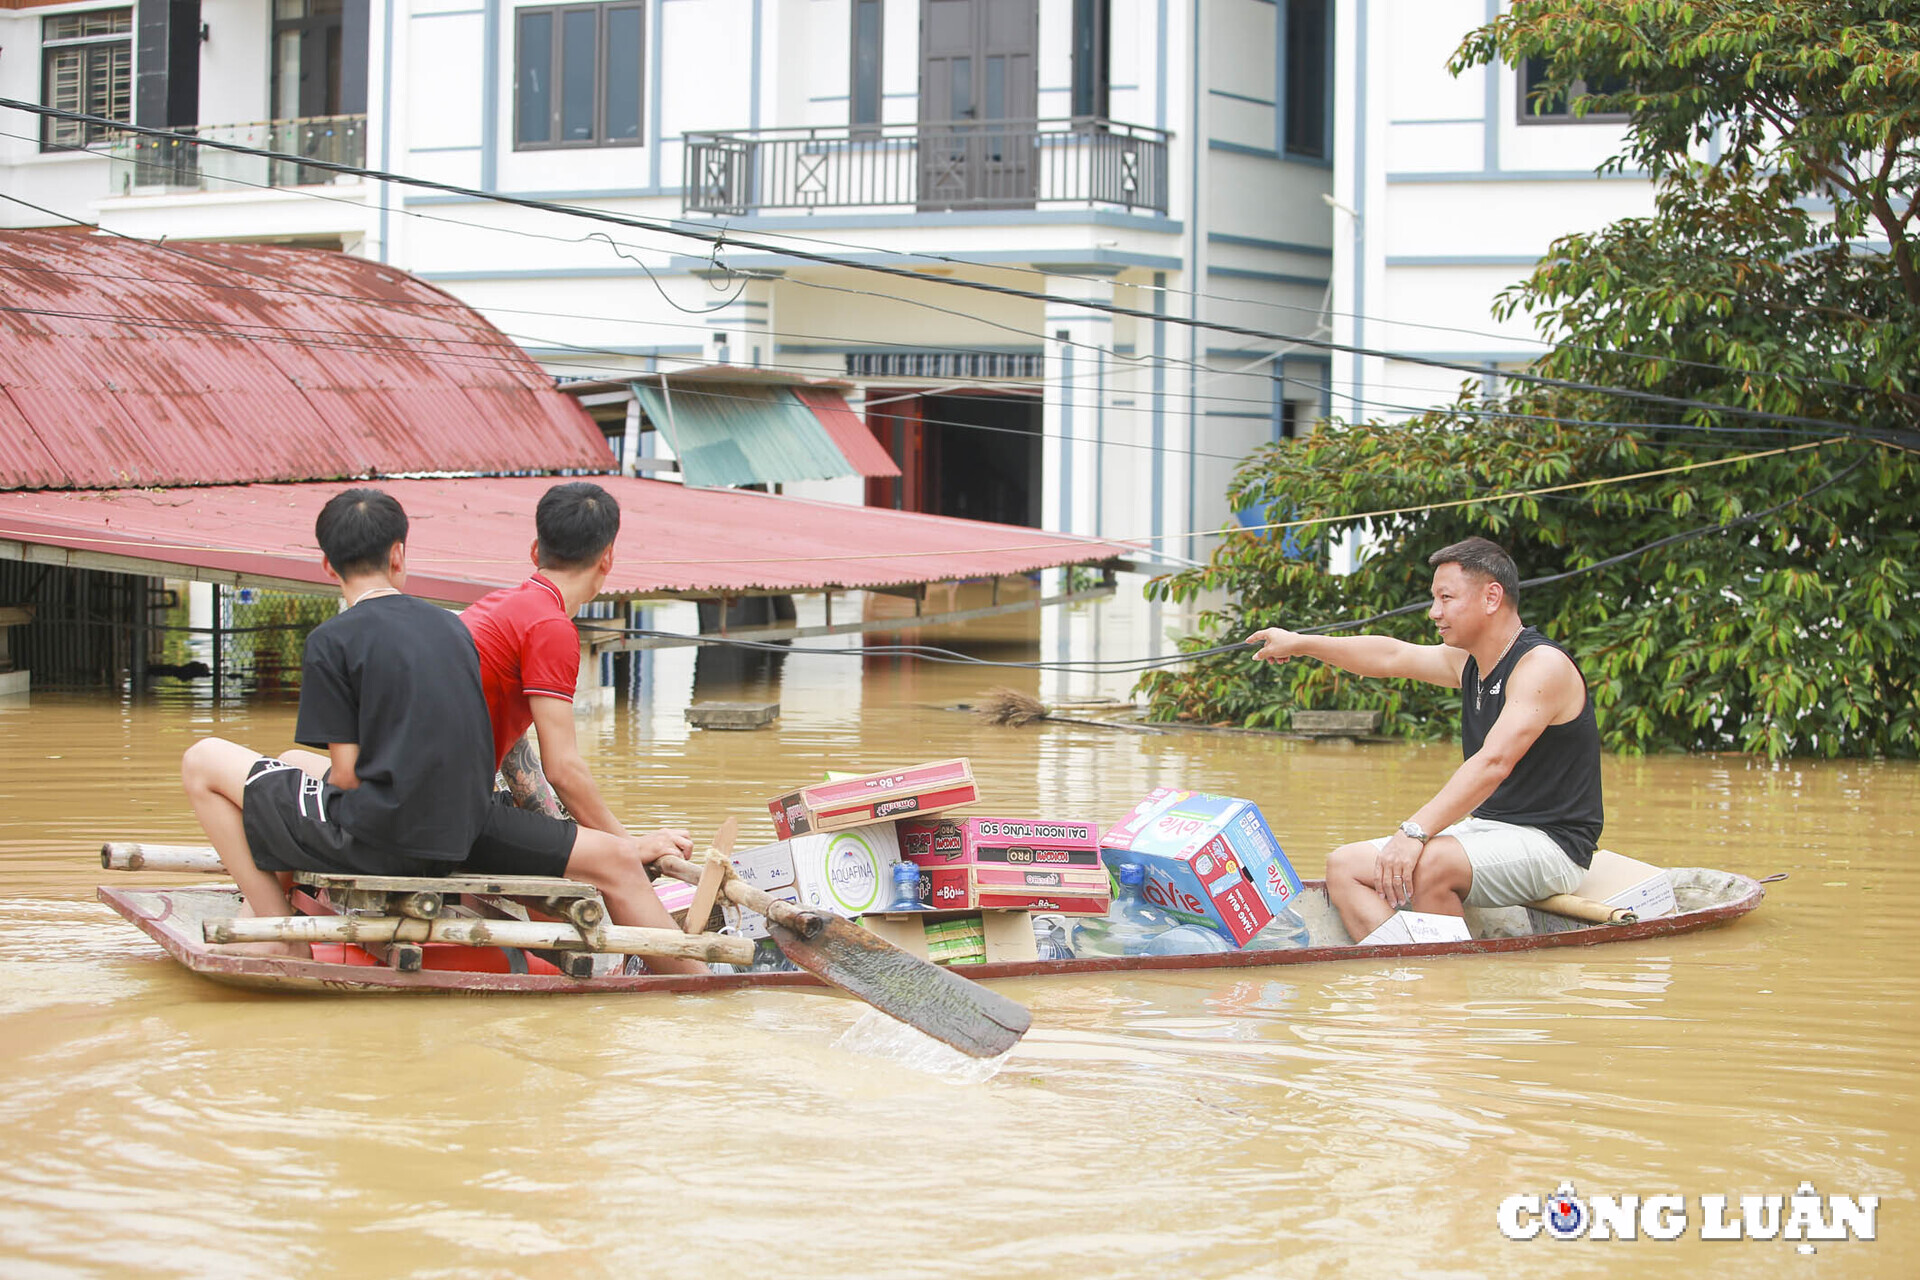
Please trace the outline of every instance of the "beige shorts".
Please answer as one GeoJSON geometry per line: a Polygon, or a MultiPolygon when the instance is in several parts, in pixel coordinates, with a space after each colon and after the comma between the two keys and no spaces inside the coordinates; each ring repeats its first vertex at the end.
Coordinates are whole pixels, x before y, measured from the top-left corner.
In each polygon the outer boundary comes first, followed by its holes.
{"type": "MultiPolygon", "coordinates": [[[[1471,866],[1472,880],[1465,904],[1478,907],[1512,906],[1535,901],[1560,893],[1571,893],[1584,878],[1585,870],[1573,861],[1550,836],[1539,829],[1470,817],[1444,829],[1436,835],[1453,837],[1461,843],[1471,866]]],[[[1370,841],[1376,849],[1385,847],[1388,837],[1370,841]]]]}

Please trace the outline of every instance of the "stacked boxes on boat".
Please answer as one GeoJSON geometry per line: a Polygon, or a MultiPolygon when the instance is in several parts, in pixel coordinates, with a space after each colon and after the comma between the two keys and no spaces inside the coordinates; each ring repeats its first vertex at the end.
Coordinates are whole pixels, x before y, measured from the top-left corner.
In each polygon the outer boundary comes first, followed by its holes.
{"type": "Polygon", "coordinates": [[[1146,796],[1101,840],[1102,856],[1110,871],[1125,863],[1138,863],[1146,873],[1141,896],[1183,921],[1202,924],[1224,934],[1236,947],[1245,945],[1283,910],[1294,906],[1302,885],[1256,804],[1248,800],[1160,787],[1146,796]]]}
{"type": "MultiPolygon", "coordinates": [[[[836,775],[769,800],[778,842],[734,855],[734,866],[741,876],[778,899],[852,918],[903,950],[949,964],[1029,960],[1036,957],[1031,912],[1102,914],[1109,908],[1110,888],[1099,862],[1098,828],[1087,822],[928,818],[979,800],[969,761],[963,758],[856,776],[836,775]],[[904,859],[921,867],[920,898],[934,910],[889,913],[893,867],[904,859]]],[[[748,914],[739,927],[751,937],[767,937],[765,919],[748,914]]]]}

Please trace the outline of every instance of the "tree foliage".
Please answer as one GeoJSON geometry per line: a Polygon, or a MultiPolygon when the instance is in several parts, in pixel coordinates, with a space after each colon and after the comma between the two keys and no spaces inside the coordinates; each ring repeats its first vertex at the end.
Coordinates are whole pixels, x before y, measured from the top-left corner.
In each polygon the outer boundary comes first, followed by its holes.
{"type": "MultiPolygon", "coordinates": [[[[1920,161],[1920,32],[1911,4],[1801,0],[1525,0],[1461,45],[1454,67],[1548,58],[1547,95],[1570,93],[1576,81],[1624,88],[1574,98],[1573,111],[1630,111],[1627,145],[1609,166],[1643,168],[1657,180],[1655,213],[1557,241],[1530,277],[1501,297],[1499,312],[1530,314],[1555,344],[1527,381],[1399,423],[1329,424],[1309,439],[1261,449],[1236,474],[1232,504],[1319,523],[1296,531],[1302,556],[1277,533],[1227,534],[1206,567],[1155,582],[1152,592],[1179,601],[1225,591],[1227,603],[1205,614],[1195,648],[1275,623],[1297,628],[1350,621],[1425,597],[1428,551],[1476,531],[1505,542],[1530,578],[1583,570],[1668,538],[1668,544],[1522,595],[1524,616],[1573,650],[1589,674],[1606,742],[1616,750],[1737,749],[1771,754],[1920,754],[1920,395],[1920,279],[1913,242],[1920,161]],[[1370,559],[1348,577],[1324,572],[1324,542],[1361,512],[1407,508],[1366,522],[1370,559]],[[1498,495],[1594,480],[1593,487],[1510,500],[1498,495]],[[1751,460],[1639,478],[1634,475],[1751,454],[1751,460]]],[[[1457,708],[1449,690],[1356,679],[1310,661],[1265,669],[1236,653],[1146,678],[1154,714],[1282,727],[1292,708],[1379,707],[1400,733],[1453,733],[1457,708]]],[[[1432,641],[1417,612],[1370,628],[1432,641]]]]}

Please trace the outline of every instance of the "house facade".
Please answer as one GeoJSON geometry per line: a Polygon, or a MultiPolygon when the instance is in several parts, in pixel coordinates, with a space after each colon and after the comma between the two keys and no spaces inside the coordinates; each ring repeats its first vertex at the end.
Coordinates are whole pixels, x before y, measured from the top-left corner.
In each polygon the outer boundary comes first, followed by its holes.
{"type": "Polygon", "coordinates": [[[1479,376],[1389,358],[1336,354],[1329,397],[1338,416],[1399,417],[1453,397],[1464,382],[1496,387],[1500,370],[1523,367],[1545,350],[1529,316],[1496,321],[1491,312],[1498,293],[1527,276],[1556,238],[1653,211],[1653,188],[1644,173],[1633,170],[1596,177],[1596,167],[1622,150],[1625,135],[1622,117],[1570,115],[1565,100],[1539,103],[1533,95],[1545,71],[1541,66],[1478,68],[1454,77],[1446,64],[1467,33],[1493,20],[1507,7],[1503,0],[1343,0],[1338,17],[1334,224],[1334,334],[1343,345],[1425,357],[1483,369],[1479,376]]]}
{"type": "Polygon", "coordinates": [[[1329,353],[1312,340],[1437,355],[1498,373],[1537,352],[1526,323],[1495,324],[1487,307],[1560,234],[1649,206],[1643,177],[1595,179],[1590,168],[1619,145],[1619,123],[1529,113],[1522,69],[1448,76],[1445,58],[1500,0],[616,0],[571,5],[508,0],[136,0],[133,4],[0,2],[0,95],[275,152],[615,215],[603,222],[0,109],[1,219],[12,227],[82,219],[126,235],[330,246],[416,272],[482,312],[560,378],[608,380],[723,364],[853,384],[849,398],[900,466],[899,478],[812,482],[816,496],[1150,542],[1166,560],[1204,557],[1234,464],[1256,445],[1303,431],[1324,414],[1396,416],[1450,395],[1462,377],[1394,360],[1329,353]]]}
{"type": "MultiPolygon", "coordinates": [[[[480,309],[560,376],[602,378],[724,362],[853,381],[903,474],[897,482],[832,481],[836,498],[1146,539],[1174,557],[1199,553],[1192,531],[1218,527],[1232,464],[1252,446],[1300,428],[1326,410],[1326,358],[1284,340],[1323,326],[1331,258],[1332,6],[1300,0],[644,0],[561,6],[493,0],[151,0],[130,5],[36,4],[0,11],[0,93],[256,147],[740,236],[751,249],[567,217],[6,111],[0,183],[44,209],[140,237],[251,239],[338,247],[416,272],[480,309]],[[1180,323],[1196,316],[1260,335],[1228,338],[1180,323]],[[957,287],[956,282],[1008,286],[1052,301],[957,287]],[[793,248],[834,256],[833,265],[793,257],[793,248]]],[[[46,224],[50,214],[7,203],[9,225],[46,224]]]]}

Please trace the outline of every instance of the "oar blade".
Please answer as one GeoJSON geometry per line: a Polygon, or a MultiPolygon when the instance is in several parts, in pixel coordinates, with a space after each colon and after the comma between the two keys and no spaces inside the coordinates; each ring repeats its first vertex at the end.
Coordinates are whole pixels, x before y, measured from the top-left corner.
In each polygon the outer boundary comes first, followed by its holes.
{"type": "Polygon", "coordinates": [[[1010,1050],[1029,1029],[1032,1015],[1024,1006],[941,967],[899,950],[874,934],[840,918],[828,916],[826,927],[812,941],[776,922],[768,922],[772,935],[788,959],[873,1007],[972,1057],[993,1058],[1010,1050]]]}

